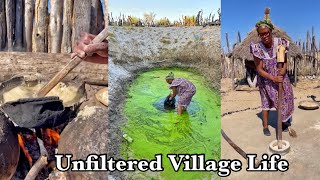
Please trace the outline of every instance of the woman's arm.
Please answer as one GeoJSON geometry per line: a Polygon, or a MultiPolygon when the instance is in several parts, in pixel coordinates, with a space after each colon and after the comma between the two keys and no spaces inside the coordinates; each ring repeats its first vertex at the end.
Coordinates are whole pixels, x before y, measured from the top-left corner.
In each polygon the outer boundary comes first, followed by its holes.
{"type": "Polygon", "coordinates": [[[173,88],[172,86],[172,91],[173,91],[171,95],[170,93],[170,99],[169,97],[170,100],[174,98],[175,98],[175,97],[177,94],[177,88],[175,85],[173,88]]]}
{"type": "Polygon", "coordinates": [[[267,79],[277,82],[282,82],[283,77],[281,76],[273,76],[265,71],[263,69],[263,62],[261,61],[262,60],[254,56],[254,60],[256,67],[256,69],[260,76],[261,76],[267,79]]]}

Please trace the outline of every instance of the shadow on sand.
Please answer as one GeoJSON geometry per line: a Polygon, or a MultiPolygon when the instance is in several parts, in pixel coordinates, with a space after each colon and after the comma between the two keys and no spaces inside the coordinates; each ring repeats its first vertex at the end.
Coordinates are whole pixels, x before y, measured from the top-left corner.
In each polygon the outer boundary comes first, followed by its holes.
{"type": "MultiPolygon", "coordinates": [[[[278,128],[278,112],[275,110],[270,110],[269,112],[268,121],[268,125],[274,128],[276,132],[276,137],[278,137],[277,126],[278,128]]],[[[263,127],[263,125],[262,112],[258,112],[260,113],[255,114],[260,118],[262,127],[263,127]]]]}

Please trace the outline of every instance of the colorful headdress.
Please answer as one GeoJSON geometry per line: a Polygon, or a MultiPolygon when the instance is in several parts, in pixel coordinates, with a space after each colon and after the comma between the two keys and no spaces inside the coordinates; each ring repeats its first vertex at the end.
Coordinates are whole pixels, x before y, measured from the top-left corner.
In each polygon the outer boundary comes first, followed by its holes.
{"type": "Polygon", "coordinates": [[[259,27],[264,26],[268,28],[272,31],[274,28],[272,23],[270,19],[270,8],[266,8],[264,14],[265,12],[264,18],[260,21],[256,23],[256,25],[257,31],[259,27]]]}
{"type": "Polygon", "coordinates": [[[167,80],[171,80],[169,79],[173,80],[174,78],[174,73],[172,72],[170,72],[166,77],[165,79],[167,80]]]}

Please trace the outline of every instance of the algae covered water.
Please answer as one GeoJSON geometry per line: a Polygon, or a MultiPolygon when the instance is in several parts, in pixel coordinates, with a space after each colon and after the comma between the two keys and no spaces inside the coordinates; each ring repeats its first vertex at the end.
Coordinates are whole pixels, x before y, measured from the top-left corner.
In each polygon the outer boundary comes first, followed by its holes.
{"type": "Polygon", "coordinates": [[[154,173],[141,173],[140,176],[146,176],[153,179],[212,179],[216,173],[202,172],[183,172],[184,165],[182,164],[179,172],[174,172],[174,169],[166,155],[169,154],[205,154],[205,160],[220,160],[220,97],[216,90],[211,89],[203,76],[186,70],[176,69],[160,69],[150,71],[140,74],[130,87],[128,97],[125,104],[124,113],[128,120],[126,125],[121,129],[125,134],[133,140],[129,142],[124,140],[122,146],[122,156],[129,159],[145,159],[150,160],[154,159],[156,154],[162,154],[163,159],[162,164],[165,171],[154,173]],[[166,97],[171,91],[165,80],[165,76],[170,72],[174,72],[176,78],[184,78],[190,81],[196,86],[197,90],[186,112],[182,116],[178,116],[176,109],[170,110],[164,108],[163,103],[166,97]]]}

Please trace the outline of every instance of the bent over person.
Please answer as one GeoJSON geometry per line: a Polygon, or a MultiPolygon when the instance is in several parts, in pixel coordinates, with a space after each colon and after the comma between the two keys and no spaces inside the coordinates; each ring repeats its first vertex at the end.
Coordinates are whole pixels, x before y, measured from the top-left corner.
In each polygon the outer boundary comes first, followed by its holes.
{"type": "Polygon", "coordinates": [[[166,81],[169,85],[170,83],[170,89],[172,89],[172,93],[169,96],[170,101],[172,99],[177,95],[179,96],[178,102],[178,106],[177,108],[179,116],[180,114],[181,116],[182,112],[186,110],[192,99],[196,92],[196,88],[193,83],[185,79],[181,78],[174,78],[174,75],[171,71],[166,77],[166,81]]]}

